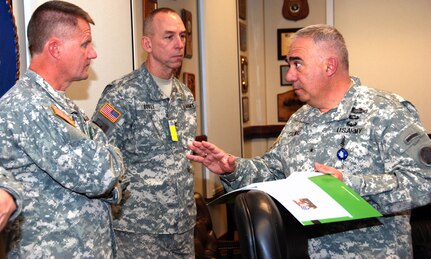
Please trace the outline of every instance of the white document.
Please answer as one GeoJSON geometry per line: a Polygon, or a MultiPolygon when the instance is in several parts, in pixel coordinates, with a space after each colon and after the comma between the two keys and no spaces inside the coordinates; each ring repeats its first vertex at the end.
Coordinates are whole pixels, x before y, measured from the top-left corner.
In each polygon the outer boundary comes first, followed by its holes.
{"type": "Polygon", "coordinates": [[[254,189],[263,191],[267,193],[279,202],[289,210],[291,214],[301,222],[329,218],[352,217],[349,213],[318,186],[309,180],[308,177],[322,175],[321,173],[309,172],[295,172],[285,179],[274,181],[255,183],[239,189],[240,190],[252,190],[254,189]]]}

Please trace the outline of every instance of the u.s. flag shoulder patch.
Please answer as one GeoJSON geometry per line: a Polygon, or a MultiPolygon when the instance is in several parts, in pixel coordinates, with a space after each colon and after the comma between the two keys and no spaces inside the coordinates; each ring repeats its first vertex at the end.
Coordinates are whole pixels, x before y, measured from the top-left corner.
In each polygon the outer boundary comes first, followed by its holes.
{"type": "Polygon", "coordinates": [[[110,121],[113,123],[114,123],[121,117],[121,113],[112,106],[112,105],[107,102],[100,108],[99,112],[110,121]]]}

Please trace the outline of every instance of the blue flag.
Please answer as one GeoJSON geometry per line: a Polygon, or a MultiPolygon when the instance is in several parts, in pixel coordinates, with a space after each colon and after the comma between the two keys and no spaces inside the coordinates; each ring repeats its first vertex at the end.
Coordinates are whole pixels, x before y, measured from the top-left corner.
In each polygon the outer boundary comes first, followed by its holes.
{"type": "Polygon", "coordinates": [[[16,28],[10,3],[10,1],[6,0],[0,0],[0,26],[1,30],[0,47],[0,96],[7,92],[15,83],[18,78],[19,74],[19,52],[17,39],[16,28]]]}

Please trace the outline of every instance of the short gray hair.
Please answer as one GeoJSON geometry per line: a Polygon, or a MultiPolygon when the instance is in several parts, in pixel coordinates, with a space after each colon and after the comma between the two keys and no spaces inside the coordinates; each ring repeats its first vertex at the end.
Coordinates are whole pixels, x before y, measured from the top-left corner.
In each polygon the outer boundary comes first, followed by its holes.
{"type": "Polygon", "coordinates": [[[311,25],[303,28],[299,30],[295,33],[294,38],[303,38],[308,37],[313,39],[314,43],[318,44],[323,42],[330,45],[338,54],[341,61],[344,66],[348,69],[349,67],[349,63],[348,52],[346,44],[344,38],[340,32],[334,27],[329,25],[323,24],[319,24],[315,25],[311,25]]]}
{"type": "Polygon", "coordinates": [[[153,34],[154,33],[153,28],[153,21],[155,16],[160,13],[173,13],[177,14],[177,12],[170,8],[164,7],[163,8],[159,8],[154,10],[145,18],[144,23],[144,30],[143,35],[145,36],[149,36],[153,34]]]}

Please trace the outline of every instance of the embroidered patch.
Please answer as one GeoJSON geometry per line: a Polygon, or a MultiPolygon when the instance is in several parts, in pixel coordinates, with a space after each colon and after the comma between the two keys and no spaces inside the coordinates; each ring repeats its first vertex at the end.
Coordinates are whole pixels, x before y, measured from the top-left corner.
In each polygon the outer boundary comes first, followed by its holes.
{"type": "Polygon", "coordinates": [[[74,127],[76,127],[76,125],[74,119],[63,111],[58,108],[54,105],[52,103],[51,108],[54,114],[62,119],[74,127]]]}
{"type": "Polygon", "coordinates": [[[102,115],[106,117],[107,119],[113,123],[114,123],[121,117],[121,113],[117,110],[110,104],[107,102],[106,102],[99,111],[102,115]]]}

